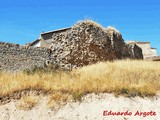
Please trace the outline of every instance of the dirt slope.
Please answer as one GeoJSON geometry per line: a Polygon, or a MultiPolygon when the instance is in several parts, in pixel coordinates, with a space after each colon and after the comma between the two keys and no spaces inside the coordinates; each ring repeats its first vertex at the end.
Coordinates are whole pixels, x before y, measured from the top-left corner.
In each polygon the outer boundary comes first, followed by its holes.
{"type": "Polygon", "coordinates": [[[132,98],[119,97],[115,97],[111,94],[101,94],[97,95],[93,94],[89,94],[85,96],[81,102],[70,102],[65,105],[64,106],[57,110],[53,110],[49,109],[46,107],[47,97],[42,97],[40,101],[37,106],[30,110],[21,110],[16,107],[19,103],[21,101],[12,101],[9,103],[0,106],[0,120],[125,120],[123,119],[130,120],[156,120],[160,119],[160,95],[150,98],[142,98],[138,97],[132,98]],[[132,115],[126,115],[125,117],[124,113],[122,116],[118,115],[107,115],[107,113],[111,111],[110,110],[114,112],[125,112],[127,111],[132,113],[132,115]],[[143,114],[134,116],[137,111],[140,112],[151,112],[146,114],[149,114],[147,115],[143,114]]]}

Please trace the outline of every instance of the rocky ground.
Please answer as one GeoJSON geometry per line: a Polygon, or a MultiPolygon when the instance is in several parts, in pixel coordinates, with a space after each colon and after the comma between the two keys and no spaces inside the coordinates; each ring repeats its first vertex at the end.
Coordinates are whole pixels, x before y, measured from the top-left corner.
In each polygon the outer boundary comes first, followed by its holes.
{"type": "MultiPolygon", "coordinates": [[[[46,105],[47,98],[43,96],[37,106],[30,110],[22,110],[17,108],[18,103],[19,104],[20,100],[13,100],[10,102],[6,104],[0,106],[0,120],[156,120],[160,119],[160,95],[150,98],[142,98],[138,97],[132,98],[126,98],[121,96],[119,97],[115,97],[114,95],[110,94],[101,94],[97,95],[93,94],[89,94],[84,97],[83,98],[81,102],[69,102],[65,105],[57,110],[52,110],[47,108],[46,105]],[[114,113],[112,112],[121,112],[122,115],[113,115],[114,113]],[[122,112],[126,112],[127,113],[122,113],[122,112]],[[112,115],[109,114],[112,113],[112,115]]],[[[119,114],[121,113],[116,113],[119,114]]]]}

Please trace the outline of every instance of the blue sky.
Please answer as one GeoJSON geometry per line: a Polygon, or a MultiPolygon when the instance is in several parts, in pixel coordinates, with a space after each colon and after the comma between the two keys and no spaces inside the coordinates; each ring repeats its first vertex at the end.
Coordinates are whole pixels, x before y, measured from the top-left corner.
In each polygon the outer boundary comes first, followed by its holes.
{"type": "Polygon", "coordinates": [[[148,41],[152,43],[152,47],[158,48],[158,53],[160,56],[160,29],[159,31],[160,25],[160,0],[78,0],[19,0],[1,0],[0,5],[0,41],[16,43],[20,44],[24,44],[32,41],[38,38],[42,30],[44,32],[57,29],[71,26],[80,20],[87,19],[91,19],[99,23],[103,26],[106,27],[110,25],[115,27],[122,33],[124,40],[131,40],[148,41]]]}

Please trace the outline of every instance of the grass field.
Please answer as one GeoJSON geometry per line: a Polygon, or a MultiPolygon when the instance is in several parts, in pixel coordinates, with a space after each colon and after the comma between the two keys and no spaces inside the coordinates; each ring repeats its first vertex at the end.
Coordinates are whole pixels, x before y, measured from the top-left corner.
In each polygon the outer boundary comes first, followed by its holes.
{"type": "Polygon", "coordinates": [[[0,94],[1,98],[12,94],[16,92],[20,92],[27,89],[30,90],[39,90],[44,91],[49,93],[50,100],[48,104],[55,104],[51,101],[65,101],[69,98],[76,100],[80,100],[83,95],[90,93],[113,93],[117,96],[122,95],[130,97],[139,96],[143,97],[148,96],[153,96],[160,92],[160,62],[144,61],[140,61],[134,60],[136,61],[126,60],[119,60],[121,61],[107,62],[102,62],[92,65],[87,66],[77,69],[70,72],[57,71],[53,72],[42,72],[40,71],[33,74],[27,74],[22,72],[13,74],[5,72],[0,72],[0,94]]]}

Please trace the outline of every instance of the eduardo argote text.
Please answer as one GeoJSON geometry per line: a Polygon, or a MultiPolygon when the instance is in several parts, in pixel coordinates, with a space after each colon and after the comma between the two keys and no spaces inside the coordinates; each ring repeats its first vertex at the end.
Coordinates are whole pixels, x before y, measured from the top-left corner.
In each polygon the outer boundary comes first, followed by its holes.
{"type": "Polygon", "coordinates": [[[150,116],[156,116],[156,112],[152,111],[146,111],[148,112],[144,111],[146,112],[142,111],[131,112],[127,110],[127,111],[120,112],[119,110],[119,112],[115,112],[111,110],[106,110],[104,111],[103,112],[103,116],[141,116],[145,117],[150,116]]]}

